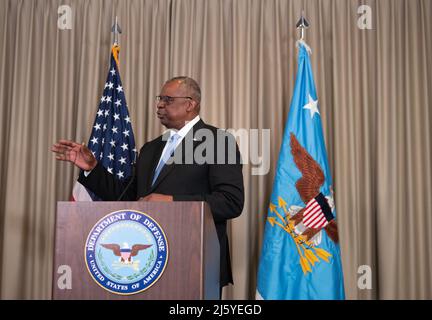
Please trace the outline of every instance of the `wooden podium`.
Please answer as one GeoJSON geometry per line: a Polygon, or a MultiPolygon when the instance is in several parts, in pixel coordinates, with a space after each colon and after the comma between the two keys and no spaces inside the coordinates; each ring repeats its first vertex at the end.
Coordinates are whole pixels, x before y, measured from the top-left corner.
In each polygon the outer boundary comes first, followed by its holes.
{"type": "MultiPolygon", "coordinates": [[[[219,299],[219,282],[220,254],[219,243],[213,219],[209,206],[204,202],[58,202],[57,207],[54,260],[53,279],[53,299],[179,299],[183,300],[208,299],[219,299]],[[144,290],[136,293],[130,294],[115,293],[104,288],[91,273],[87,256],[92,238],[89,234],[95,230],[100,231],[104,224],[98,229],[94,229],[107,216],[116,212],[128,211],[142,213],[157,223],[163,231],[167,244],[167,254],[164,270],[153,284],[144,290]],[[70,275],[69,286],[64,285],[70,275]]],[[[102,250],[106,256],[112,255],[112,265],[116,265],[125,270],[138,262],[138,255],[132,258],[129,266],[124,265],[128,260],[122,261],[122,256],[115,256],[114,252],[120,251],[104,249],[101,244],[95,244],[101,254],[102,250]]],[[[107,235],[111,236],[114,232],[120,232],[117,237],[121,237],[121,229],[117,227],[107,235]]],[[[144,282],[135,285],[143,287],[144,282]]],[[[140,257],[144,256],[141,250],[140,257]]],[[[138,229],[143,227],[138,224],[138,229]]]]}

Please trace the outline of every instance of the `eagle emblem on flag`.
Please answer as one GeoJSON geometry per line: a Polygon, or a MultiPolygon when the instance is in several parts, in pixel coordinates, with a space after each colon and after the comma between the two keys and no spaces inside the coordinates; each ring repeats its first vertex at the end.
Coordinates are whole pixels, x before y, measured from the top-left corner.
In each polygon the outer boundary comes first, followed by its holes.
{"type": "Polygon", "coordinates": [[[302,176],[295,184],[297,190],[302,200],[306,206],[301,209],[289,219],[294,222],[295,227],[302,222],[306,229],[301,233],[308,241],[324,228],[330,238],[336,243],[338,243],[338,235],[337,226],[334,215],[332,213],[332,208],[333,204],[320,192],[320,187],[324,184],[325,178],[323,171],[319,165],[307,151],[302,147],[293,133],[290,133],[290,141],[291,151],[294,161],[302,176]]]}

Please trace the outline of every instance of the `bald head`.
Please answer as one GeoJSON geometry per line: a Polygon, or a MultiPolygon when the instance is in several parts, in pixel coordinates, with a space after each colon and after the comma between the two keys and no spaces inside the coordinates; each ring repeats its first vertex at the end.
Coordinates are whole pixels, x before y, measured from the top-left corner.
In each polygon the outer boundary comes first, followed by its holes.
{"type": "Polygon", "coordinates": [[[173,82],[175,82],[181,85],[182,89],[184,89],[186,93],[196,101],[198,105],[198,112],[201,99],[201,90],[197,82],[193,79],[189,77],[183,76],[178,76],[173,78],[172,78],[165,82],[165,84],[173,82]]]}

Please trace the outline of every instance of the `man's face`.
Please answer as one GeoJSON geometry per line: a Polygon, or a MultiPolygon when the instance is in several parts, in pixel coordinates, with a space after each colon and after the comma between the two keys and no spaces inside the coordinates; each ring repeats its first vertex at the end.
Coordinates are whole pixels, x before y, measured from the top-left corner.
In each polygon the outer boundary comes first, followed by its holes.
{"type": "Polygon", "coordinates": [[[162,97],[157,104],[157,115],[163,125],[169,129],[180,129],[184,126],[186,121],[189,121],[193,110],[193,103],[186,89],[182,86],[180,82],[175,81],[166,83],[162,88],[160,95],[162,97]]]}

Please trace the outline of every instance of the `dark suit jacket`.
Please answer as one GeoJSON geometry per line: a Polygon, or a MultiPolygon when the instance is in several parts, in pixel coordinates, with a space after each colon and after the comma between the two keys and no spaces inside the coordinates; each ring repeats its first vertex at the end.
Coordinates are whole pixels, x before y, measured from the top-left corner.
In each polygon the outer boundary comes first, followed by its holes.
{"type": "MultiPolygon", "coordinates": [[[[211,208],[220,244],[220,287],[233,282],[230,259],[228,239],[226,232],[226,223],[228,219],[235,218],[241,214],[244,203],[244,191],[242,169],[239,150],[233,136],[224,131],[208,125],[200,119],[188,133],[176,150],[175,157],[181,149],[182,164],[175,163],[164,166],[153,186],[151,186],[153,176],[166,142],[161,136],[145,144],[140,151],[133,180],[121,200],[129,200],[133,201],[152,193],[159,193],[173,196],[174,201],[206,201],[211,208]],[[210,159],[213,159],[213,163],[198,164],[190,155],[190,147],[188,153],[193,162],[184,163],[187,150],[185,149],[187,138],[194,151],[203,142],[210,138],[201,134],[204,131],[199,129],[207,129],[205,133],[211,133],[215,143],[213,149],[201,148],[196,151],[210,159]],[[226,143],[222,144],[216,143],[217,139],[222,137],[226,143]],[[217,163],[218,157],[224,164],[217,163]]],[[[105,201],[113,201],[118,200],[128,182],[121,182],[108,173],[99,163],[86,178],[82,173],[78,181],[88,188],[105,201]]]]}

